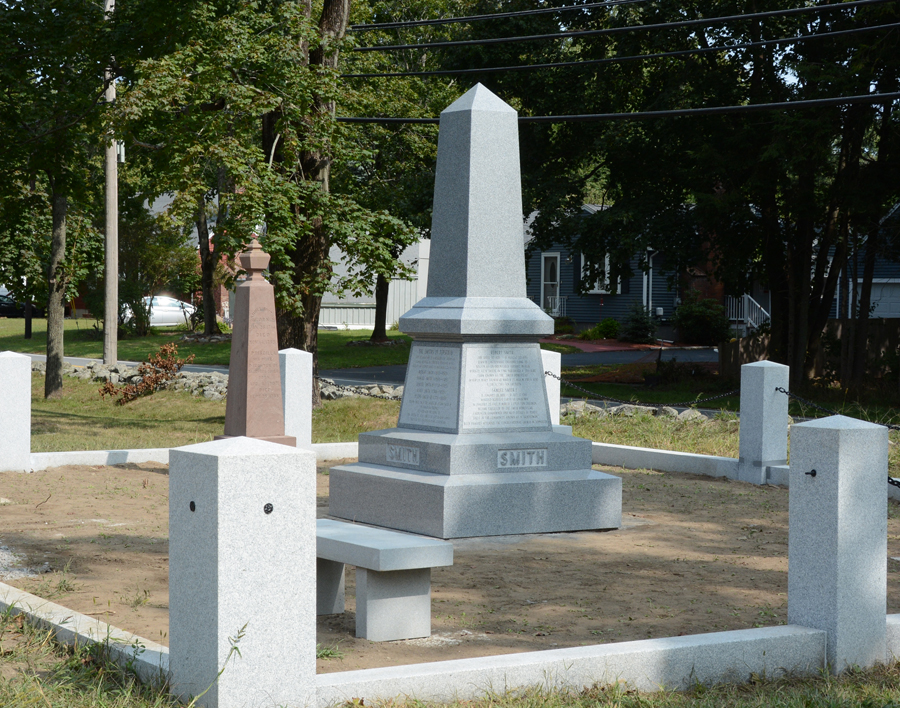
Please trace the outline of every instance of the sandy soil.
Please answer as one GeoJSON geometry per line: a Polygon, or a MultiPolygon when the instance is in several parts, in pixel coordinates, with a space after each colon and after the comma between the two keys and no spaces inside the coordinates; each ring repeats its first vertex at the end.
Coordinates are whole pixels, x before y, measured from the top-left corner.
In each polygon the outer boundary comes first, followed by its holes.
{"type": "MultiPolygon", "coordinates": [[[[354,572],[348,568],[346,614],[318,618],[318,640],[322,647],[336,648],[340,657],[319,660],[319,672],[324,672],[781,624],[786,621],[788,490],[688,475],[604,468],[623,477],[623,529],[612,531],[455,540],[455,564],[433,571],[433,636],[429,639],[376,643],[354,638],[354,572]]],[[[168,631],[167,542],[167,469],[159,464],[106,467],[71,466],[29,474],[0,474],[0,496],[13,502],[0,506],[0,544],[21,556],[21,564],[46,571],[36,577],[1,580],[165,645],[168,631]]],[[[900,612],[900,562],[888,562],[888,612],[900,612]]],[[[900,505],[890,502],[888,530],[889,556],[900,556],[900,505]]],[[[324,466],[318,473],[318,515],[327,515],[328,475],[324,466]]]]}

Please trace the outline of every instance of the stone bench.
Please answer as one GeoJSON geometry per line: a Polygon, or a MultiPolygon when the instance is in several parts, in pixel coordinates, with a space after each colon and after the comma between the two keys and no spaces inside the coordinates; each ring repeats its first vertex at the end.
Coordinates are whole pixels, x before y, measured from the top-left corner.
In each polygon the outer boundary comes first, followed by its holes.
{"type": "Polygon", "coordinates": [[[431,633],[430,581],[432,567],[453,565],[453,546],[450,542],[383,529],[326,519],[317,519],[317,615],[334,614],[344,612],[344,565],[356,566],[356,636],[374,641],[384,641],[428,637],[431,633]]]}

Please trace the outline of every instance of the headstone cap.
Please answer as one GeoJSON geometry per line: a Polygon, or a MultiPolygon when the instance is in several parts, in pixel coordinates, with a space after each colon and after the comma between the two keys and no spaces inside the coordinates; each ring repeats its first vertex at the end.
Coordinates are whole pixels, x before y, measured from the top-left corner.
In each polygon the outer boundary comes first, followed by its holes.
{"type": "Polygon", "coordinates": [[[263,251],[255,236],[251,241],[246,250],[241,253],[239,257],[241,265],[248,273],[250,278],[253,278],[254,273],[260,273],[269,267],[270,257],[267,253],[263,251]]]}
{"type": "Polygon", "coordinates": [[[471,111],[486,112],[499,112],[516,114],[515,110],[482,84],[478,82],[475,86],[441,112],[441,116],[448,113],[471,111]]]}

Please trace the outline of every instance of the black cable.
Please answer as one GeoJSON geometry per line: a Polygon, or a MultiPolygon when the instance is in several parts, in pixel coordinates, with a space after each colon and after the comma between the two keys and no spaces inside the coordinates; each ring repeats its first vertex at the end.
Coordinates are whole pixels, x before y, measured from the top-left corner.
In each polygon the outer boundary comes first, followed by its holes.
{"type": "Polygon", "coordinates": [[[501,19],[552,13],[583,10],[601,7],[609,7],[646,2],[651,0],[609,0],[605,2],[595,2],[577,6],[568,6],[502,13],[446,18],[422,20],[399,21],[386,23],[357,24],[350,27],[351,31],[368,31],[380,29],[393,29],[422,26],[470,22],[485,20],[501,19]]]}
{"type": "Polygon", "coordinates": [[[511,43],[549,39],[554,40],[577,37],[609,35],[627,32],[677,28],[704,25],[711,25],[734,21],[786,16],[830,10],[842,10],[854,7],[892,2],[894,0],[853,0],[855,1],[818,6],[813,6],[746,14],[643,25],[633,25],[593,30],[585,30],[550,34],[470,40],[461,40],[413,44],[357,47],[352,50],[359,52],[372,51],[388,51],[410,49],[442,48],[458,46],[478,46],[505,43],[511,43]]]}
{"type": "Polygon", "coordinates": [[[595,65],[609,63],[621,63],[651,59],[702,54],[713,52],[723,52],[762,46],[786,44],[867,32],[900,27],[900,22],[859,28],[753,42],[724,46],[707,47],[650,54],[605,58],[601,59],[499,67],[492,67],[450,70],[434,70],[430,71],[342,74],[343,78],[413,77],[424,76],[458,75],[531,70],[595,65]]]}
{"type": "MultiPolygon", "coordinates": [[[[744,105],[625,113],[585,114],[550,116],[520,116],[517,120],[521,123],[571,122],[590,122],[606,120],[642,120],[667,117],[682,117],[700,115],[716,115],[753,112],[768,110],[785,110],[826,106],[881,103],[900,99],[900,92],[879,94],[867,94],[855,96],[744,105]]],[[[336,121],[348,123],[400,123],[439,124],[439,118],[351,117],[338,117],[336,121]]]]}

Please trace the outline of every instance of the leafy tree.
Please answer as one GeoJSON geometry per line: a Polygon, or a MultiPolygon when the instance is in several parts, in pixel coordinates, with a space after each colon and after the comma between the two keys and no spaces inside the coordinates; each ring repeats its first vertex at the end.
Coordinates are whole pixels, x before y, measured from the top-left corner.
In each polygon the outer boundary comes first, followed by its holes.
{"type": "Polygon", "coordinates": [[[101,184],[93,157],[99,153],[102,142],[100,101],[104,92],[102,43],[106,36],[102,7],[80,0],[61,0],[52,4],[37,0],[23,0],[15,3],[0,3],[0,86],[0,185],[2,248],[7,258],[21,257],[21,262],[7,261],[3,268],[11,286],[19,289],[22,276],[28,276],[29,290],[42,281],[47,285],[47,371],[44,397],[57,398],[62,393],[63,321],[65,300],[85,270],[75,253],[87,254],[98,232],[88,225],[93,185],[101,184]]]}

